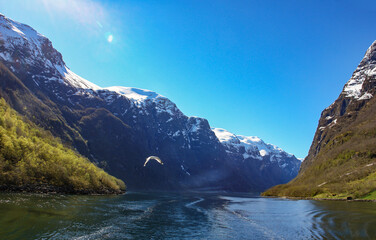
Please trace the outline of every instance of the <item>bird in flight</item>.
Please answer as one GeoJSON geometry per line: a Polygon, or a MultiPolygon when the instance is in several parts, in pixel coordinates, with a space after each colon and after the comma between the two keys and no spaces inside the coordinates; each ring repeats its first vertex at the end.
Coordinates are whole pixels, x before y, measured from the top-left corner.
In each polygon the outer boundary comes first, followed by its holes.
{"type": "Polygon", "coordinates": [[[146,160],[144,164],[144,168],[145,167],[147,163],[151,160],[155,160],[162,165],[163,165],[163,163],[159,157],[155,156],[149,156],[146,160]]]}

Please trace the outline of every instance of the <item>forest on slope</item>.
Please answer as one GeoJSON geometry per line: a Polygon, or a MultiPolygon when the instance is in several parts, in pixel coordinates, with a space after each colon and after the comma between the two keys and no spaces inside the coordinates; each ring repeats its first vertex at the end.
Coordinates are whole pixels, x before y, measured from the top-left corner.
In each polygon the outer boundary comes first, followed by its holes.
{"type": "Polygon", "coordinates": [[[9,190],[45,192],[81,193],[85,194],[94,193],[119,193],[124,192],[125,188],[124,182],[110,175],[73,150],[68,147],[63,145],[59,138],[53,137],[51,133],[40,128],[22,117],[7,104],[5,100],[1,97],[0,102],[0,188],[3,190],[9,190]]]}

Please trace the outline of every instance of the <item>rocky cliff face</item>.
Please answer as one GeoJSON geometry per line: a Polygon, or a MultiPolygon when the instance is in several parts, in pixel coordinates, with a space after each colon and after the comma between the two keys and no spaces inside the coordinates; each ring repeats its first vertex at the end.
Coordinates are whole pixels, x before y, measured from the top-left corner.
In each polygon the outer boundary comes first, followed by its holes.
{"type": "Polygon", "coordinates": [[[337,100],[322,112],[316,132],[308,155],[302,164],[301,169],[297,177],[288,184],[275,187],[267,191],[265,195],[311,197],[345,198],[349,196],[357,198],[371,196],[376,189],[376,66],[376,40],[366,52],[364,57],[343,89],[337,100]]]}
{"type": "Polygon", "coordinates": [[[30,27],[0,15],[0,60],[5,68],[9,69],[17,78],[17,82],[2,76],[0,94],[18,111],[39,125],[50,130],[53,134],[60,137],[94,162],[103,167],[112,174],[125,180],[129,189],[221,189],[238,191],[262,190],[274,184],[284,182],[295,176],[297,159],[290,155],[281,155],[276,162],[270,156],[260,159],[250,156],[245,159],[250,162],[253,160],[258,161],[257,168],[252,165],[242,169],[241,162],[245,160],[241,154],[226,152],[227,148],[218,139],[206,119],[185,116],[171,100],[152,91],[126,87],[101,88],[73,73],[65,64],[60,53],[54,48],[49,40],[30,27]],[[165,164],[162,166],[153,161],[143,168],[144,159],[151,155],[159,156],[165,164]],[[276,179],[272,174],[277,171],[281,173],[276,179]],[[239,164],[234,164],[233,158],[237,160],[239,164]]]}
{"type": "Polygon", "coordinates": [[[360,63],[350,79],[346,84],[343,89],[337,100],[322,112],[316,132],[308,155],[302,166],[303,170],[313,162],[315,157],[319,154],[323,146],[325,146],[332,138],[336,134],[342,131],[352,122],[357,118],[359,113],[375,95],[376,91],[376,40],[368,49],[363,59],[360,63]]]}

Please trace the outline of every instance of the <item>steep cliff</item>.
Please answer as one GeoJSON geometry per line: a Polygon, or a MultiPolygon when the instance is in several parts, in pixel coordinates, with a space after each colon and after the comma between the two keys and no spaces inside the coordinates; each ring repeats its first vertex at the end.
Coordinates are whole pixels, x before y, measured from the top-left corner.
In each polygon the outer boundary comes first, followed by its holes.
{"type": "Polygon", "coordinates": [[[301,169],[297,177],[288,184],[277,186],[265,192],[264,195],[290,196],[343,198],[348,196],[357,198],[373,196],[376,189],[376,97],[376,40],[369,48],[364,57],[336,101],[322,112],[319,122],[308,156],[302,164],[301,169]]]}

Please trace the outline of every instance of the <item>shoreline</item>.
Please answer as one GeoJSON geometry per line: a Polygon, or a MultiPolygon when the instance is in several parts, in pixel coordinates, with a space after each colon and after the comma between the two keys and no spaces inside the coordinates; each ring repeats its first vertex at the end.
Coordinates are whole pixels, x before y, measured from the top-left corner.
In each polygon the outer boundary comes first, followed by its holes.
{"type": "Polygon", "coordinates": [[[64,186],[58,186],[48,185],[42,184],[44,185],[34,185],[14,186],[0,185],[0,193],[26,193],[45,194],[49,194],[53,195],[55,194],[78,195],[90,195],[95,196],[95,195],[99,196],[108,195],[122,195],[126,193],[126,191],[120,190],[118,191],[109,189],[95,190],[91,189],[75,190],[72,188],[64,186]]]}
{"type": "Polygon", "coordinates": [[[275,196],[263,196],[261,197],[270,198],[278,198],[282,199],[299,200],[310,200],[327,201],[338,201],[355,202],[376,202],[376,199],[353,199],[335,198],[322,198],[304,197],[295,197],[281,196],[283,197],[275,196]]]}

